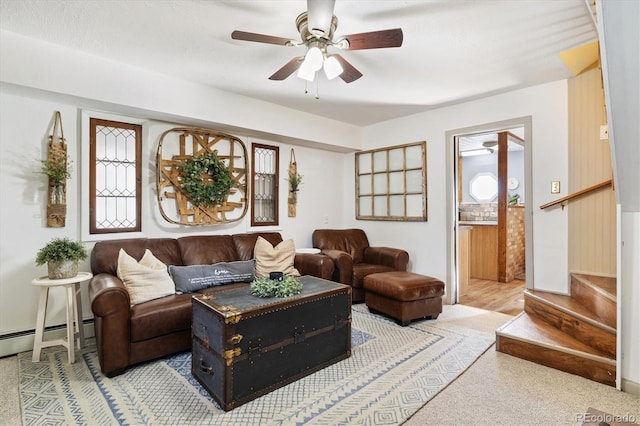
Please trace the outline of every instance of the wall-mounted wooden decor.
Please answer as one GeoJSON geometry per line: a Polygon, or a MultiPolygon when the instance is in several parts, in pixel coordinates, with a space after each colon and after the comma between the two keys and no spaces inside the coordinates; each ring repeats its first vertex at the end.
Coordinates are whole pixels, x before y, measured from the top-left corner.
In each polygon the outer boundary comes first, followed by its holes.
{"type": "Polygon", "coordinates": [[[49,137],[48,146],[48,156],[47,160],[42,162],[42,172],[48,176],[47,212],[46,211],[47,227],[64,227],[66,220],[66,181],[69,177],[69,171],[67,153],[67,146],[63,131],[60,112],[56,110],[53,131],[49,137]]]}
{"type": "Polygon", "coordinates": [[[196,128],[173,128],[163,133],[160,139],[156,157],[157,177],[157,196],[161,215],[170,223],[195,226],[224,224],[237,221],[243,218],[247,211],[248,190],[247,185],[248,164],[246,147],[239,138],[212,130],[196,128]]]}
{"type": "Polygon", "coordinates": [[[294,149],[291,149],[291,155],[288,174],[288,209],[288,217],[296,217],[297,209],[297,198],[299,189],[299,185],[301,184],[302,177],[297,170],[297,166],[294,149]]]}
{"type": "Polygon", "coordinates": [[[426,141],[359,152],[355,153],[356,191],[356,220],[413,221],[427,221],[426,141]]]}

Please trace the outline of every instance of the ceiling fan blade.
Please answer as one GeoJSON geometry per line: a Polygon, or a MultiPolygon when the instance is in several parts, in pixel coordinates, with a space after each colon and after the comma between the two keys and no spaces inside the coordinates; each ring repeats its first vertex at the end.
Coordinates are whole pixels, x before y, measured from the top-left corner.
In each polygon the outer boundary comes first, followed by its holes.
{"type": "Polygon", "coordinates": [[[310,33],[319,36],[328,36],[330,32],[335,4],[335,0],[307,0],[308,29],[310,33]]]}
{"type": "Polygon", "coordinates": [[[231,35],[232,39],[264,43],[280,45],[289,46],[296,42],[286,38],[266,35],[234,30],[231,35]]]}
{"type": "Polygon", "coordinates": [[[347,40],[349,45],[345,50],[358,50],[382,48],[399,47],[402,45],[403,39],[403,34],[402,29],[397,28],[395,29],[383,30],[349,35],[341,37],[341,40],[347,40]]]}
{"type": "Polygon", "coordinates": [[[304,58],[303,56],[299,56],[294,58],[268,78],[271,80],[283,80],[287,78],[296,71],[300,66],[304,58]]]}
{"type": "Polygon", "coordinates": [[[362,77],[362,73],[359,71],[339,54],[333,54],[332,56],[336,58],[342,66],[343,70],[342,74],[340,74],[340,78],[347,83],[350,83],[362,77]]]}

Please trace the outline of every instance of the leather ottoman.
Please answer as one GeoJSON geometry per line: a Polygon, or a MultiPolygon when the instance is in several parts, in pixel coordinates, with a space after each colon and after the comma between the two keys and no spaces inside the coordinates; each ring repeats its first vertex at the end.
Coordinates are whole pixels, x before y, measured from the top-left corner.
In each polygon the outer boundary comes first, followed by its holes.
{"type": "Polygon", "coordinates": [[[379,312],[394,318],[400,325],[405,326],[415,319],[422,318],[436,319],[442,311],[442,297],[444,293],[444,283],[436,278],[408,272],[393,271],[371,274],[365,277],[363,284],[365,291],[365,302],[370,311],[374,313],[379,312]]]}

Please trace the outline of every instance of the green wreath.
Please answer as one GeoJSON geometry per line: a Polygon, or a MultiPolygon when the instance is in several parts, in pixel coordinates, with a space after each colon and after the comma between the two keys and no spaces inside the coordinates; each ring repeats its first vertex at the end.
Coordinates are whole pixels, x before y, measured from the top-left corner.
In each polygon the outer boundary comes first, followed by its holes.
{"type": "Polygon", "coordinates": [[[193,205],[200,207],[209,207],[220,204],[226,199],[235,183],[231,171],[217,155],[217,149],[201,155],[193,156],[186,160],[182,161],[178,167],[181,178],[181,183],[180,188],[193,205]],[[206,174],[210,175],[206,179],[202,176],[206,174]]]}

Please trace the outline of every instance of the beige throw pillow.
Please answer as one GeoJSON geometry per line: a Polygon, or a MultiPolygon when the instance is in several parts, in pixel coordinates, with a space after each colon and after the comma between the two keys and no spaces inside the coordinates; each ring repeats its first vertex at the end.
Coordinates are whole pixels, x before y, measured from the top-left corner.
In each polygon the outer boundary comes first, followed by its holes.
{"type": "Polygon", "coordinates": [[[130,295],[131,304],[134,305],[176,293],[175,292],[175,285],[167,270],[167,266],[155,257],[150,250],[146,250],[141,260],[138,262],[123,249],[120,249],[118,260],[117,275],[124,283],[130,295]]]}
{"type": "Polygon", "coordinates": [[[256,277],[268,277],[270,272],[281,272],[285,275],[300,276],[298,270],[294,267],[295,249],[294,241],[290,239],[280,242],[275,248],[265,238],[258,236],[254,250],[254,254],[256,262],[256,277]]]}

